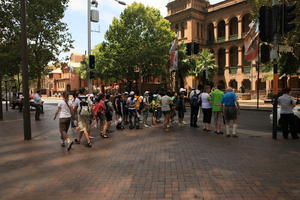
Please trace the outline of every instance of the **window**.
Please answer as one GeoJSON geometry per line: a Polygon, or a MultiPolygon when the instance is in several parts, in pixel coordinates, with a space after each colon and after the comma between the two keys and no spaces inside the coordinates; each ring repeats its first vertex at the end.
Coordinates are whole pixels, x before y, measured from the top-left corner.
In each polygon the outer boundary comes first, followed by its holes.
{"type": "Polygon", "coordinates": [[[184,23],[181,23],[181,39],[184,39],[185,35],[185,27],[184,23]]]}

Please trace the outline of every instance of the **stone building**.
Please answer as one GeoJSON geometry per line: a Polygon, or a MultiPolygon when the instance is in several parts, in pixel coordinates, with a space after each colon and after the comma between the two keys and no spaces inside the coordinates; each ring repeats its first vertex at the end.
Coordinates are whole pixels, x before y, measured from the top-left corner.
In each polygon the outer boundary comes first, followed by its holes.
{"type": "MultiPolygon", "coordinates": [[[[251,21],[250,6],[247,0],[226,0],[216,4],[212,5],[206,0],[170,0],[167,5],[168,13],[166,18],[171,22],[172,30],[178,33],[178,40],[187,44],[187,47],[192,49],[196,55],[202,48],[208,48],[214,53],[216,62],[218,69],[214,81],[215,84],[223,85],[224,88],[228,86],[238,89],[242,86],[248,91],[252,91],[256,90],[257,76],[256,61],[249,62],[245,59],[244,52],[244,35],[248,32],[251,21]]],[[[188,88],[195,88],[200,83],[192,77],[187,77],[186,82],[188,88]]],[[[264,91],[271,88],[271,81],[266,81],[260,78],[260,88],[264,91]]]]}

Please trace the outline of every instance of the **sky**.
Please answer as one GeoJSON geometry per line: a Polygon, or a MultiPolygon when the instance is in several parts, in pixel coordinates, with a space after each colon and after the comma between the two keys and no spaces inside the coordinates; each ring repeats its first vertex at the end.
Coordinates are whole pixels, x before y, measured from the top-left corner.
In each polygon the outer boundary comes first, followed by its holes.
{"type": "MultiPolygon", "coordinates": [[[[69,5],[66,11],[64,17],[62,21],[68,24],[69,31],[72,36],[74,49],[69,52],[62,54],[62,58],[70,55],[71,52],[85,53],[87,50],[87,0],[70,0],[69,5]]],[[[92,23],[92,30],[99,31],[101,32],[92,32],[92,48],[96,45],[100,43],[104,40],[104,35],[112,21],[113,17],[119,17],[120,13],[127,7],[117,3],[113,0],[98,0],[99,5],[97,9],[99,10],[100,18],[99,23],[92,23]]],[[[134,2],[139,2],[145,5],[154,7],[160,10],[162,15],[166,17],[167,11],[166,7],[168,0],[122,0],[128,5],[134,2]]],[[[213,4],[220,2],[222,0],[210,0],[210,3],[213,4]]]]}

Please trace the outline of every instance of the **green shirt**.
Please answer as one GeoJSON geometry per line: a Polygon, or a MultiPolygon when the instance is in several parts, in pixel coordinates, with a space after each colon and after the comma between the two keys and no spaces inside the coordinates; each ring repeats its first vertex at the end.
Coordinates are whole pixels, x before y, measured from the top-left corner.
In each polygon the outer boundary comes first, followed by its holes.
{"type": "Polygon", "coordinates": [[[215,90],[211,92],[212,106],[212,111],[215,112],[220,112],[221,110],[221,106],[222,98],[224,94],[224,92],[220,91],[222,90],[216,89],[215,90]]]}

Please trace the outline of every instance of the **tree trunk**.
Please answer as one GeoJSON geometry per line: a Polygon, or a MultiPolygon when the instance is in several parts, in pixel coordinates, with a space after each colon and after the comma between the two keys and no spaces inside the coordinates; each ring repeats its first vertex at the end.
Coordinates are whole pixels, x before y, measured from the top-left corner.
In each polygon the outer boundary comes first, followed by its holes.
{"type": "Polygon", "coordinates": [[[3,114],[2,99],[2,75],[0,75],[0,121],[4,120],[3,119],[3,114]]]}

